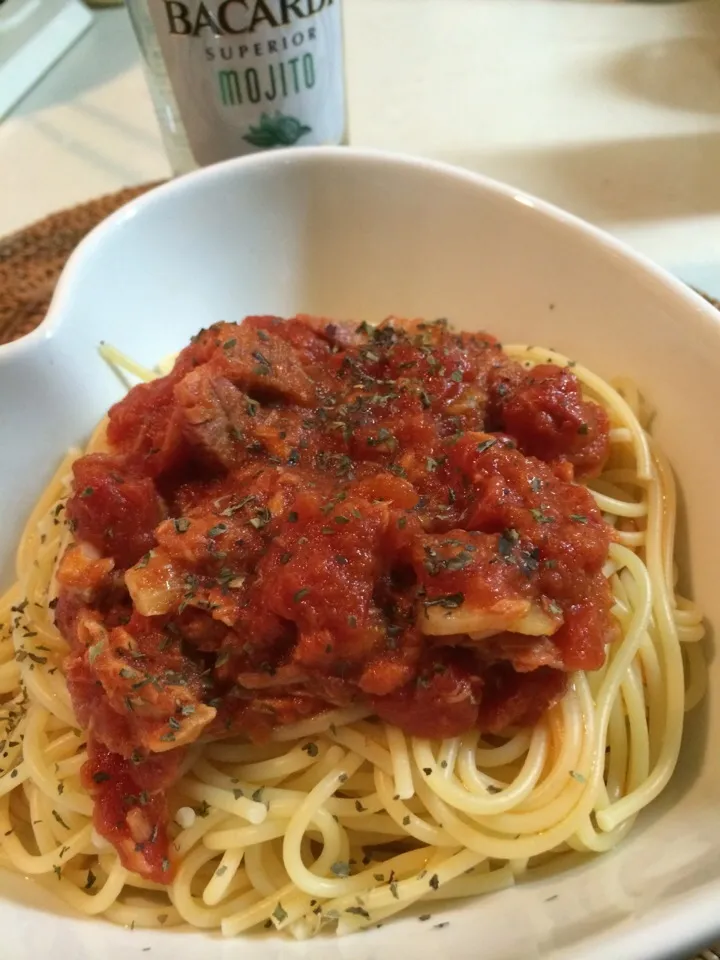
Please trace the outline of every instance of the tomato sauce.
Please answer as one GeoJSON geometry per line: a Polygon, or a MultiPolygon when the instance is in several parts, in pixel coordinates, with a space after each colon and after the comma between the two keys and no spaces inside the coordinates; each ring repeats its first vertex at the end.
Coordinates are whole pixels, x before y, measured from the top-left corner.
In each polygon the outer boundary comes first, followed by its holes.
{"type": "Polygon", "coordinates": [[[81,551],[61,563],[57,622],[72,646],[67,675],[76,713],[92,735],[86,782],[96,799],[96,826],[121,852],[125,865],[161,883],[172,878],[174,866],[168,847],[164,790],[176,774],[178,758],[192,741],[240,733],[261,741],[276,727],[313,716],[331,707],[360,703],[412,735],[447,738],[477,727],[489,733],[534,721],[564,694],[568,671],[599,668],[616,629],[603,567],[612,537],[587,489],[574,481],[599,474],[608,453],[608,415],[584,397],[573,371],[548,364],[528,371],[507,357],[493,336],[452,333],[446,323],[389,321],[375,328],[302,317],[250,317],[241,324],[220,323],[200,333],[180,355],[170,375],[134,389],[109,412],[109,454],[92,454],[76,461],[68,516],[81,551]]]}

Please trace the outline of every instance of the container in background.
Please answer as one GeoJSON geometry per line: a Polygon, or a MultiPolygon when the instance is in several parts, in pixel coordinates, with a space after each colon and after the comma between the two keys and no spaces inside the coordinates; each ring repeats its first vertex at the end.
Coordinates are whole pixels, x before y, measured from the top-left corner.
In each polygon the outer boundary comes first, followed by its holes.
{"type": "Polygon", "coordinates": [[[143,55],[150,90],[172,168],[177,174],[235,156],[282,147],[347,143],[347,130],[341,0],[126,0],[143,55]]]}

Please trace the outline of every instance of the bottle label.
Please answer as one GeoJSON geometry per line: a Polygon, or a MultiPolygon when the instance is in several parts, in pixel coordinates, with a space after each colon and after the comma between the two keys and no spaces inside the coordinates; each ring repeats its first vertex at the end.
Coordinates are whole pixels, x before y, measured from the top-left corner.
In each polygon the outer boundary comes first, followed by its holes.
{"type": "Polygon", "coordinates": [[[232,157],[277,147],[342,143],[346,131],[342,29],[340,0],[149,0],[148,7],[191,150],[198,165],[205,165],[232,157]]]}

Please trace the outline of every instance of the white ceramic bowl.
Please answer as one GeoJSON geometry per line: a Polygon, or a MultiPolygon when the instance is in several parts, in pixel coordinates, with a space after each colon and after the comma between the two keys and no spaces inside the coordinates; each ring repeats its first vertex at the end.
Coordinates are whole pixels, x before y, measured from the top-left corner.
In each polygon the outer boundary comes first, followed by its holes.
{"type": "MultiPolygon", "coordinates": [[[[720,451],[715,434],[720,398],[720,324],[714,311],[682,285],[594,228],[516,191],[446,166],[351,150],[310,149],[267,154],[210,168],[157,189],[115,214],[84,241],[63,274],[48,317],[35,333],[0,350],[0,505],[0,573],[5,587],[11,575],[11,557],[23,519],[67,446],[82,441],[122,387],[97,354],[98,341],[105,339],[148,365],[181,346],[202,326],[259,312],[289,315],[301,311],[341,318],[379,319],[389,314],[449,318],[463,328],[488,330],[510,340],[543,343],[576,357],[605,376],[631,374],[658,411],[654,430],[676,467],[684,504],[680,544],[689,588],[714,624],[720,623],[716,559],[720,530],[720,451]]],[[[446,911],[450,926],[435,931],[411,919],[346,939],[326,938],[300,945],[273,938],[225,942],[196,932],[145,933],[72,918],[54,901],[43,906],[32,882],[0,876],[0,956],[5,960],[30,960],[51,955],[86,960],[145,957],[181,960],[237,957],[372,960],[410,949],[415,960],[437,956],[512,960],[529,957],[637,958],[682,955],[720,931],[720,666],[712,664],[709,697],[689,718],[680,766],[668,790],[642,817],[620,849],[552,880],[524,885],[446,911]]]]}

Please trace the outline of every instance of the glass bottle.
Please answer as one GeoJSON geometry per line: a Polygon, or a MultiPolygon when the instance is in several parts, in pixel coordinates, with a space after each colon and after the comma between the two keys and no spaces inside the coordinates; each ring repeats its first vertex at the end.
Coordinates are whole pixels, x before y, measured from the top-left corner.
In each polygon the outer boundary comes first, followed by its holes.
{"type": "Polygon", "coordinates": [[[126,0],[141,49],[150,90],[172,169],[176,174],[232,157],[280,147],[347,143],[347,126],[341,10],[341,0],[126,0]]]}

